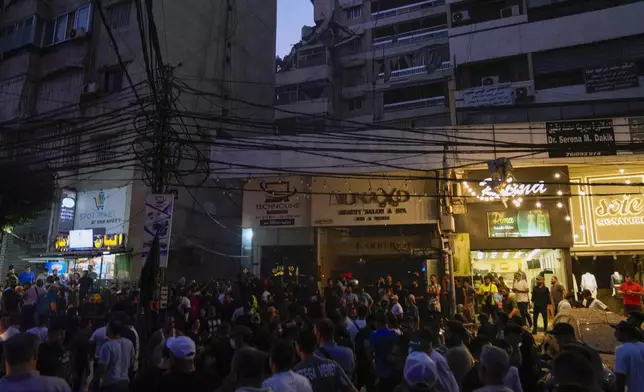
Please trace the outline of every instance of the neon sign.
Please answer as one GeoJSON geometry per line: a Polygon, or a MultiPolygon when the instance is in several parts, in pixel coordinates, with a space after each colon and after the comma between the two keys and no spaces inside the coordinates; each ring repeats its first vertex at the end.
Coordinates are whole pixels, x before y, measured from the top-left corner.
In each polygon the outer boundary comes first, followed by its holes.
{"type": "MultiPolygon", "coordinates": [[[[92,247],[85,250],[92,250],[109,251],[118,248],[123,248],[125,245],[125,233],[116,234],[94,235],[92,247]]],[[[65,252],[69,250],[69,235],[67,234],[57,236],[54,246],[57,251],[65,252]]]]}
{"type": "Polygon", "coordinates": [[[520,196],[538,195],[546,193],[547,189],[546,184],[541,182],[534,184],[508,183],[503,186],[500,190],[495,191],[489,184],[492,180],[491,178],[487,178],[479,183],[480,186],[484,187],[481,193],[481,197],[489,197],[497,199],[502,198],[512,198],[520,196]]]}

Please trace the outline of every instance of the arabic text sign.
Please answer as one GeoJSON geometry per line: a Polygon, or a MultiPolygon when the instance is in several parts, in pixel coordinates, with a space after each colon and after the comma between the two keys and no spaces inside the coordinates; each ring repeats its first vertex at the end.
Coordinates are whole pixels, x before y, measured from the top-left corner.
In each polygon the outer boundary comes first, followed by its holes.
{"type": "Polygon", "coordinates": [[[513,89],[510,84],[498,84],[494,85],[478,87],[467,89],[462,92],[464,103],[463,107],[491,106],[510,105],[514,105],[514,96],[513,89]]]}
{"type": "Polygon", "coordinates": [[[635,87],[639,86],[638,72],[636,64],[632,62],[626,62],[622,64],[602,67],[588,68],[584,70],[585,80],[585,84],[587,93],[591,93],[616,90],[635,87]]]}
{"type": "MultiPolygon", "coordinates": [[[[111,251],[121,249],[125,247],[125,234],[121,233],[115,234],[97,234],[93,235],[92,239],[88,241],[82,241],[79,246],[79,241],[70,238],[70,234],[62,234],[57,237],[54,246],[56,250],[61,252],[73,250],[73,251],[84,250],[111,251]],[[75,241],[77,245],[73,245],[75,241]]],[[[90,232],[92,230],[77,230],[77,231],[90,232]]]]}
{"type": "Polygon", "coordinates": [[[171,228],[174,205],[174,195],[170,194],[150,194],[146,199],[146,215],[144,227],[142,259],[145,260],[149,252],[155,236],[159,237],[160,258],[159,263],[160,267],[167,267],[171,234],[171,228]]]}
{"type": "Polygon", "coordinates": [[[589,120],[546,122],[546,126],[547,142],[550,148],[549,155],[550,158],[570,157],[581,157],[611,155],[616,155],[615,136],[614,134],[613,123],[611,119],[603,120],[589,120]]]}

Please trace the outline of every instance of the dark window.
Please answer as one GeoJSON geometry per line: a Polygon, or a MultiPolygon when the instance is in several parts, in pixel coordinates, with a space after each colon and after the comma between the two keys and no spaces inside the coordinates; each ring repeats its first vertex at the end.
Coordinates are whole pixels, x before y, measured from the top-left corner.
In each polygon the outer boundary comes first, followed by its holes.
{"type": "Polygon", "coordinates": [[[123,72],[121,68],[115,68],[111,69],[105,70],[104,77],[103,92],[108,93],[116,92],[122,90],[122,84],[123,72]]]}
{"type": "Polygon", "coordinates": [[[384,92],[384,103],[385,105],[419,100],[444,96],[445,94],[445,87],[443,83],[435,83],[431,84],[415,86],[405,88],[388,90],[384,92]]]}
{"type": "Polygon", "coordinates": [[[348,102],[349,111],[353,111],[360,110],[362,107],[362,97],[357,97],[347,100],[348,102]]]}
{"type": "Polygon", "coordinates": [[[583,68],[545,74],[535,75],[535,89],[537,90],[576,85],[581,85],[585,83],[584,72],[583,68]]]}
{"type": "Polygon", "coordinates": [[[120,3],[110,6],[107,11],[108,15],[109,26],[116,29],[125,27],[129,25],[130,19],[131,9],[132,3],[128,1],[126,2],[120,3]]]}
{"type": "Polygon", "coordinates": [[[105,162],[113,159],[116,152],[115,142],[117,141],[118,137],[117,135],[101,135],[103,136],[96,137],[93,141],[93,145],[92,149],[94,150],[97,163],[98,162],[105,162]]]}
{"type": "Polygon", "coordinates": [[[346,11],[347,20],[359,19],[362,15],[362,6],[356,6],[354,7],[348,8],[346,11]]]}
{"type": "Polygon", "coordinates": [[[528,0],[528,18],[529,22],[545,20],[568,16],[582,13],[589,12],[615,7],[640,1],[642,0],[594,0],[576,1],[528,0]]]}

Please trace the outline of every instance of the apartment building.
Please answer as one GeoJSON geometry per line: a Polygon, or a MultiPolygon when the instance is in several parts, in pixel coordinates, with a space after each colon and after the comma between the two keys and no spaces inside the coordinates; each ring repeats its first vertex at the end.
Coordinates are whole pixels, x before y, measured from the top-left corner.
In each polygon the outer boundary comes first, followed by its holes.
{"type": "MultiPolygon", "coordinates": [[[[116,160],[140,159],[141,151],[133,142],[133,117],[144,118],[143,111],[151,101],[143,52],[151,49],[142,45],[141,36],[149,40],[147,10],[142,4],[142,23],[138,24],[137,2],[130,0],[100,1],[111,37],[94,2],[87,0],[21,0],[0,2],[0,141],[47,139],[36,146],[31,144],[16,154],[40,156],[60,172],[59,186],[80,192],[127,187],[126,210],[127,248],[140,252],[142,241],[145,197],[150,191],[144,182],[141,167],[118,165],[116,160]],[[112,37],[116,40],[126,74],[112,45],[112,37]],[[36,119],[49,121],[53,126],[34,125],[36,119]],[[107,117],[112,125],[104,125],[107,117]]],[[[181,1],[153,0],[151,10],[155,21],[164,63],[173,67],[173,79],[191,87],[229,99],[180,93],[175,105],[178,110],[265,120],[273,119],[273,110],[250,106],[244,102],[270,107],[274,100],[276,0],[181,1]],[[262,80],[267,83],[250,87],[233,81],[262,80]]],[[[208,214],[218,208],[232,213],[221,219],[222,226],[239,224],[234,201],[220,190],[204,190],[190,194],[178,186],[168,190],[178,193],[172,226],[187,238],[173,240],[174,257],[197,268],[214,257],[203,248],[226,254],[238,252],[238,235],[222,229],[218,232],[208,214]],[[219,237],[221,246],[212,244],[212,237],[219,237]]],[[[0,276],[4,265],[12,263],[19,267],[24,257],[50,252],[58,223],[58,206],[55,202],[51,211],[43,211],[42,217],[14,230],[14,236],[5,236],[0,254],[0,276]],[[36,245],[27,238],[38,238],[36,245]]],[[[187,118],[182,120],[189,132],[216,128],[212,123],[187,118]]],[[[132,259],[132,271],[135,277],[140,269],[140,256],[132,259]]],[[[194,176],[182,180],[189,185],[200,180],[194,176]]],[[[209,146],[203,146],[204,156],[209,156],[209,146]]]]}
{"type": "Polygon", "coordinates": [[[450,95],[458,124],[488,124],[618,116],[625,116],[640,112],[644,107],[644,24],[640,23],[644,10],[644,2],[630,0],[340,0],[313,0],[316,26],[303,28],[302,39],[285,59],[276,76],[276,116],[280,130],[304,132],[350,126],[355,122],[403,127],[442,126],[450,123],[450,95]]]}

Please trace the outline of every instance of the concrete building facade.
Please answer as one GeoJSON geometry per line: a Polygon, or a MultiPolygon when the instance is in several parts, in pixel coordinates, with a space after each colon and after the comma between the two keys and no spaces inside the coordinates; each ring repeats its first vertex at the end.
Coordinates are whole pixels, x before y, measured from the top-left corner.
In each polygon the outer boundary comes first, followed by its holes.
{"type": "MultiPolygon", "coordinates": [[[[111,38],[95,2],[76,0],[54,1],[25,0],[4,2],[0,12],[0,140],[16,143],[14,156],[48,163],[59,171],[58,186],[80,192],[128,186],[127,247],[133,250],[131,266],[132,278],[139,274],[145,198],[150,192],[140,160],[146,145],[140,140],[142,119],[151,108],[149,87],[143,52],[150,51],[148,10],[155,20],[162,60],[173,68],[174,109],[185,117],[172,122],[177,132],[185,132],[188,139],[210,137],[208,133],[224,126],[185,114],[199,112],[222,117],[233,116],[272,121],[276,14],[276,0],[190,1],[152,0],[149,9],[139,1],[100,1],[111,38]],[[236,81],[261,79],[266,85],[251,88],[236,81]],[[241,101],[268,106],[264,110],[243,105],[241,101]],[[189,87],[211,95],[187,94],[189,87]],[[116,42],[122,65],[112,44],[112,37],[116,42]]],[[[203,172],[184,176],[182,181],[171,180],[167,190],[178,194],[173,225],[178,235],[173,238],[170,266],[178,271],[189,267],[187,275],[199,276],[205,270],[217,268],[211,261],[222,260],[222,273],[231,273],[237,268],[235,259],[218,256],[237,252],[240,245],[239,235],[224,228],[238,224],[240,217],[234,196],[215,188],[186,191],[210,174],[203,172]],[[228,211],[218,215],[219,226],[211,219],[216,211],[228,211]]],[[[57,222],[57,203],[53,203],[51,211],[43,211],[43,217],[16,229],[13,236],[5,235],[0,260],[0,276],[7,264],[21,265],[28,259],[52,250],[57,222]]],[[[195,165],[186,158],[180,165],[182,170],[195,165]]],[[[209,146],[199,146],[204,157],[210,157],[209,146]]]]}
{"type": "Polygon", "coordinates": [[[642,111],[644,56],[644,25],[638,21],[644,9],[644,2],[631,0],[607,1],[496,0],[483,2],[474,0],[339,0],[313,0],[316,27],[303,28],[302,37],[277,73],[277,118],[299,119],[285,128],[306,132],[320,127],[306,125],[314,114],[316,121],[331,117],[336,124],[326,124],[327,130],[337,130],[340,124],[349,122],[407,127],[441,126],[456,122],[460,124],[491,124],[634,115],[642,111]],[[454,119],[450,122],[450,100],[454,109],[454,119]],[[456,86],[450,87],[449,80],[453,80],[456,86]]]}

